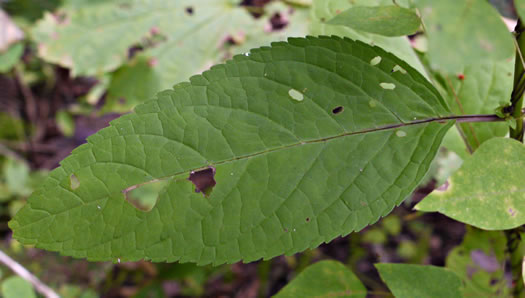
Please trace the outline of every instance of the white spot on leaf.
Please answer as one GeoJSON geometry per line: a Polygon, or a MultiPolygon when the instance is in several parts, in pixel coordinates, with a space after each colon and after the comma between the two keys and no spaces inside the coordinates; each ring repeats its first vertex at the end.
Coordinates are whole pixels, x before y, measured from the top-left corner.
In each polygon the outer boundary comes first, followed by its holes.
{"type": "Polygon", "coordinates": [[[397,132],[396,130],[396,135],[399,137],[405,137],[407,134],[405,131],[399,130],[397,132]]]}
{"type": "Polygon", "coordinates": [[[297,101],[303,101],[304,97],[303,93],[294,89],[290,89],[288,93],[291,98],[297,101]]]}
{"type": "Polygon", "coordinates": [[[396,85],[392,83],[388,83],[384,82],[379,84],[382,88],[388,90],[392,90],[396,88],[396,85]]]}
{"type": "Polygon", "coordinates": [[[373,67],[374,66],[380,63],[382,59],[380,56],[378,56],[374,57],[373,59],[371,59],[370,63],[373,67]]]}
{"type": "Polygon", "coordinates": [[[407,73],[405,69],[404,69],[400,66],[399,65],[395,65],[392,71],[393,72],[399,71],[400,72],[403,74],[406,74],[407,73]]]}
{"type": "Polygon", "coordinates": [[[70,188],[73,190],[77,189],[80,185],[80,182],[77,177],[73,174],[71,174],[70,177],[70,188]]]}

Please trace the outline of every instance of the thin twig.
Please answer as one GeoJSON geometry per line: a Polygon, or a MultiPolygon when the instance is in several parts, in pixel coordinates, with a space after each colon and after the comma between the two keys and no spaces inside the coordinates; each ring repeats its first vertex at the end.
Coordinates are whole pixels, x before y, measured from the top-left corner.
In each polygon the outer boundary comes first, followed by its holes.
{"type": "Polygon", "coordinates": [[[59,295],[49,287],[43,283],[35,276],[31,273],[25,268],[10,257],[2,251],[0,249],[0,262],[8,267],[19,276],[32,284],[37,291],[46,297],[51,298],[59,298],[59,295]]]}

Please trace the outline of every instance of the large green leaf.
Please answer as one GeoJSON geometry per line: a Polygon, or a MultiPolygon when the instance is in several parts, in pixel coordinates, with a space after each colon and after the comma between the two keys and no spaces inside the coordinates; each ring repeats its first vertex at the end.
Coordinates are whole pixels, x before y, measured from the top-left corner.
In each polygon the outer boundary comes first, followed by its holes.
{"type": "Polygon", "coordinates": [[[495,138],[483,143],[470,158],[466,159],[459,170],[453,174],[443,187],[434,191],[414,208],[426,212],[436,211],[457,220],[482,229],[491,230],[511,229],[525,224],[525,195],[523,191],[523,178],[525,174],[525,148],[523,144],[515,140],[506,138],[495,138]]]}
{"type": "Polygon", "coordinates": [[[461,284],[460,278],[453,272],[443,268],[427,265],[399,264],[384,263],[380,264],[375,264],[382,278],[396,298],[409,298],[416,297],[420,298],[427,297],[448,297],[446,298],[462,297],[460,290],[461,284]]]}
{"type": "Polygon", "coordinates": [[[367,297],[367,290],[358,278],[354,274],[354,273],[342,264],[335,261],[321,261],[308,267],[293,280],[288,284],[274,297],[279,298],[289,298],[301,297],[305,298],[312,297],[316,297],[320,298],[325,297],[367,297]]]}
{"type": "MultiPolygon", "coordinates": [[[[392,4],[392,0],[356,0],[352,1],[344,0],[314,0],[311,10],[312,14],[310,33],[316,35],[334,35],[347,37],[367,43],[378,46],[394,54],[405,61],[421,73],[426,75],[426,72],[406,37],[388,37],[376,34],[355,30],[345,26],[327,24],[327,22],[333,18],[339,13],[356,6],[368,6],[387,5],[392,4]]],[[[397,1],[401,3],[406,1],[397,1]]]]}
{"type": "Polygon", "coordinates": [[[525,0],[514,0],[515,9],[522,20],[525,16],[525,0]]]}
{"type": "MultiPolygon", "coordinates": [[[[488,114],[492,114],[501,105],[509,100],[513,87],[512,79],[514,71],[514,61],[512,60],[497,62],[485,62],[474,65],[461,68],[460,75],[456,76],[438,75],[438,81],[441,85],[447,94],[445,98],[453,113],[457,115],[488,114]]],[[[458,125],[472,150],[476,149],[484,142],[494,137],[501,137],[506,135],[508,131],[508,124],[503,122],[501,123],[463,123],[458,125]]]]}
{"type": "Polygon", "coordinates": [[[337,15],[332,19],[328,21],[328,24],[335,25],[343,25],[358,30],[388,36],[400,36],[414,34],[419,29],[420,23],[420,19],[414,11],[409,9],[394,5],[386,5],[384,6],[376,6],[372,7],[360,6],[355,6],[337,15]]]}
{"type": "Polygon", "coordinates": [[[508,297],[509,289],[505,269],[507,246],[506,238],[503,232],[499,231],[484,231],[467,226],[467,231],[461,244],[450,251],[446,260],[446,267],[457,274],[463,282],[461,290],[464,297],[508,297]]]}
{"type": "Polygon", "coordinates": [[[138,106],[135,112],[113,121],[109,127],[88,138],[88,143],[76,149],[30,198],[28,203],[10,223],[15,238],[23,243],[91,260],[135,260],[144,258],[156,261],[193,261],[203,264],[254,260],[295,253],[361,229],[387,214],[407,197],[425,175],[445,133],[453,123],[415,121],[449,114],[446,104],[431,84],[407,64],[379,48],[355,41],[333,37],[292,39],[251,51],[190,80],[158,94],[157,99],[138,106]],[[169,184],[161,193],[156,206],[149,213],[136,209],[125,200],[123,190],[159,179],[170,180],[169,184]],[[194,191],[194,186],[187,179],[191,171],[214,166],[216,184],[208,198],[194,191]]]}
{"type": "Polygon", "coordinates": [[[429,57],[432,68],[442,70],[452,74],[461,71],[462,66],[479,64],[481,60],[487,62],[494,61],[499,61],[510,58],[514,52],[514,46],[512,37],[497,11],[485,0],[417,0],[415,3],[419,10],[429,39],[429,57]]]}

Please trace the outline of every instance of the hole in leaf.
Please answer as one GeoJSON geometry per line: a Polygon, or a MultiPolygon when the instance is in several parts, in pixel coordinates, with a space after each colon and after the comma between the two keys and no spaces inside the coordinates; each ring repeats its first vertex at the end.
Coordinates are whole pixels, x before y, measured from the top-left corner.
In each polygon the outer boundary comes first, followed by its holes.
{"type": "Polygon", "coordinates": [[[371,59],[370,63],[373,67],[374,66],[380,63],[382,59],[380,56],[378,56],[374,57],[373,59],[371,59]]]}
{"type": "Polygon", "coordinates": [[[80,181],[78,179],[74,174],[71,174],[70,177],[70,187],[72,190],[76,190],[80,185],[80,181]]]}
{"type": "Polygon", "coordinates": [[[344,108],[343,106],[339,106],[335,108],[332,110],[333,115],[334,114],[338,114],[342,112],[343,112],[344,108]]]}
{"type": "Polygon", "coordinates": [[[300,92],[294,89],[290,89],[288,93],[291,98],[297,101],[303,101],[304,97],[304,95],[300,92]]]}
{"type": "Polygon", "coordinates": [[[157,179],[141,184],[128,187],[128,188],[122,191],[125,196],[127,201],[133,206],[138,209],[142,211],[147,212],[151,211],[155,206],[158,200],[160,192],[169,184],[170,180],[160,180],[157,179]]]}
{"type": "Polygon", "coordinates": [[[392,83],[388,83],[382,82],[384,83],[380,83],[380,86],[384,89],[388,90],[392,90],[396,88],[396,85],[392,83]]]}
{"type": "Polygon", "coordinates": [[[194,13],[194,8],[190,6],[188,7],[186,7],[185,10],[188,15],[193,15],[194,13]]]}
{"type": "Polygon", "coordinates": [[[216,181],[214,180],[215,172],[215,168],[211,167],[198,171],[192,171],[188,179],[195,185],[195,192],[202,192],[204,196],[208,197],[216,184],[216,181]]]}

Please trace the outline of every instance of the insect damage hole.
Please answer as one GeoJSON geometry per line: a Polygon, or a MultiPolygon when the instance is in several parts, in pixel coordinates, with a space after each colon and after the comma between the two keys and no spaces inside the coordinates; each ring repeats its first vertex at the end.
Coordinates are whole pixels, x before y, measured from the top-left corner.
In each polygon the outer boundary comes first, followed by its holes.
{"type": "Polygon", "coordinates": [[[170,182],[171,180],[168,179],[164,180],[159,179],[155,179],[136,185],[131,186],[121,191],[124,195],[127,202],[137,209],[144,212],[149,212],[154,208],[158,201],[161,193],[170,182]]]}
{"type": "Polygon", "coordinates": [[[205,169],[197,171],[191,171],[190,175],[188,179],[190,181],[194,184],[195,188],[195,192],[199,193],[200,191],[206,197],[208,197],[216,184],[216,182],[214,178],[215,174],[215,168],[211,167],[205,169]]]}
{"type": "Polygon", "coordinates": [[[335,107],[332,111],[333,114],[338,114],[342,112],[343,112],[344,108],[343,106],[337,106],[339,107],[335,107]]]}

